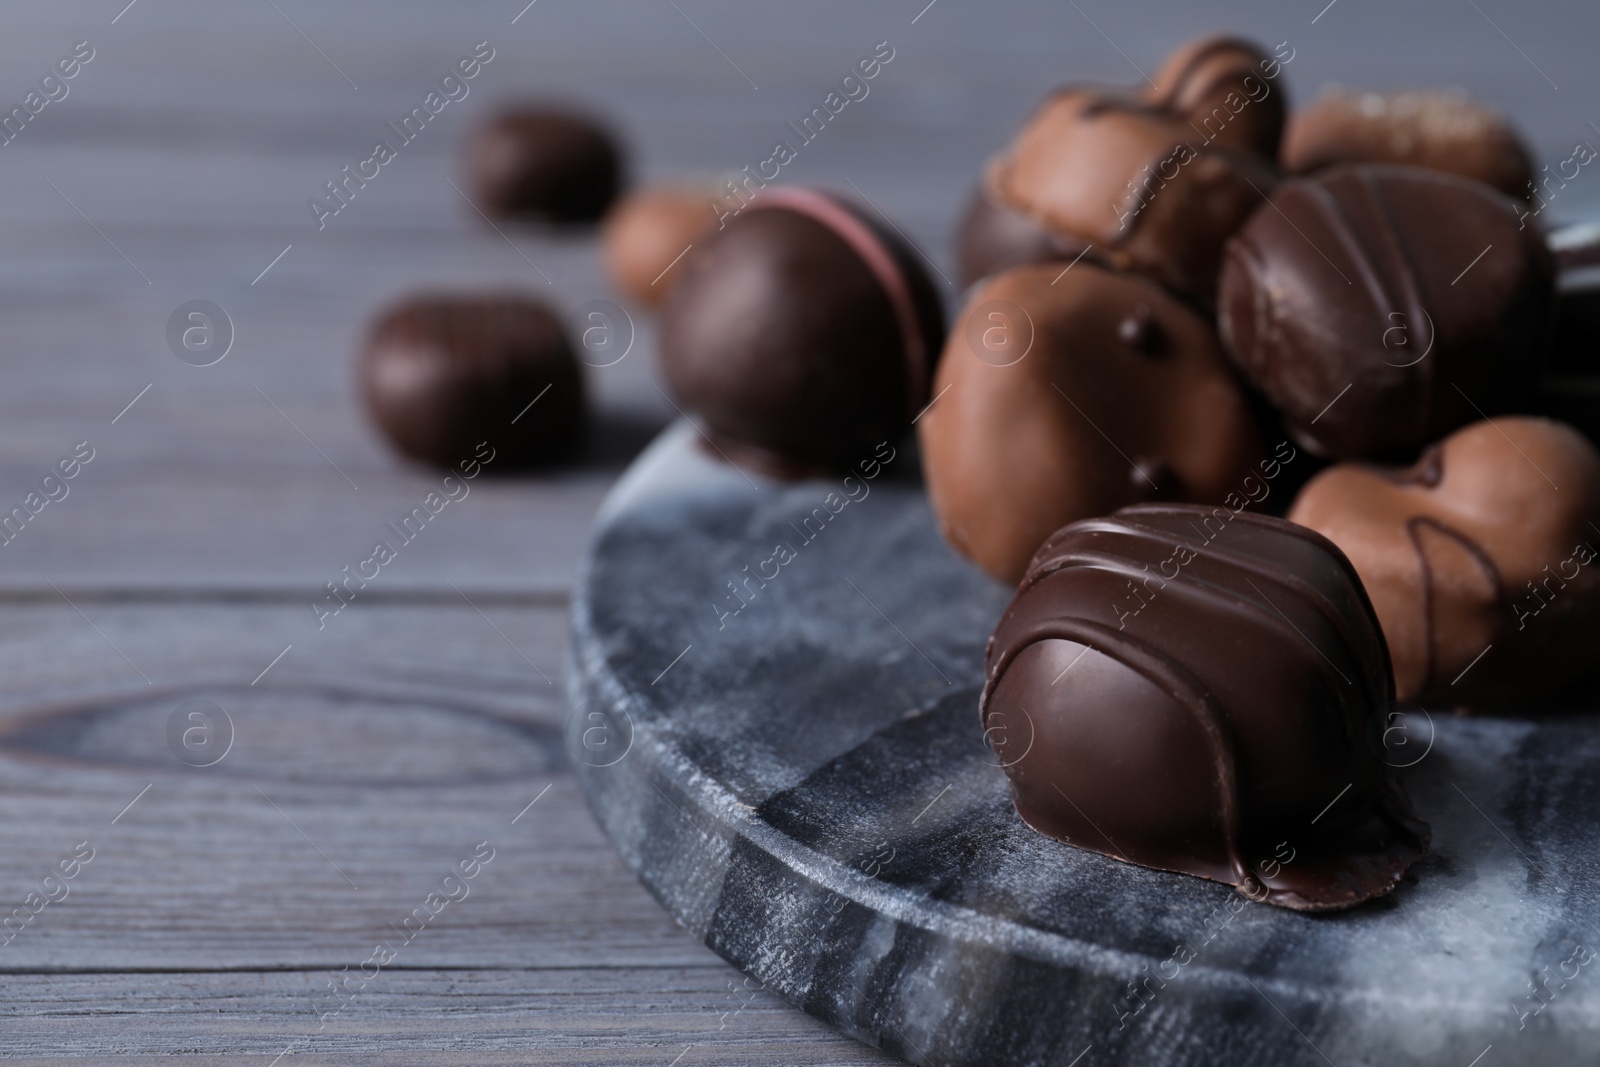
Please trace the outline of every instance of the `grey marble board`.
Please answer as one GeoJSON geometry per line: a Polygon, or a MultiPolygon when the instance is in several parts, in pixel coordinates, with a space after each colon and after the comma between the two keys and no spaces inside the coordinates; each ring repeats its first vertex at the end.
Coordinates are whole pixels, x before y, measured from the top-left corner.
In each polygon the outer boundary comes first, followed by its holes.
{"type": "Polygon", "coordinates": [[[749,975],[725,1007],[730,1019],[764,987],[857,1038],[920,1064],[1184,1065],[1425,1064],[1457,1067],[1594,1062],[1600,1039],[1600,717],[1581,710],[1511,719],[1412,714],[1397,723],[1385,749],[1433,830],[1433,849],[1390,897],[1346,913],[1312,916],[1248,902],[1223,885],[1131,866],[1041,837],[1019,821],[976,718],[985,640],[1010,594],[950,553],[939,538],[911,457],[902,454],[872,480],[773,483],[707,458],[691,425],[678,423],[641,456],[604,505],[573,602],[568,747],[592,811],[627,863],[676,920],[749,975]]]}

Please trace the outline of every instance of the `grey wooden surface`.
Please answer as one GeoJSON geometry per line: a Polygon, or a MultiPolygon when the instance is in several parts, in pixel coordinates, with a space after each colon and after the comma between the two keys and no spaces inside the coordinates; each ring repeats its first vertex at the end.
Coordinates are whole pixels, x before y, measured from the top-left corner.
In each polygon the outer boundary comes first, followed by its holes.
{"type": "MultiPolygon", "coordinates": [[[[577,99],[610,116],[626,136],[636,177],[727,171],[757,162],[854,62],[887,39],[896,59],[784,175],[859,191],[891,214],[950,275],[949,224],[975,172],[1042,92],[1066,78],[1134,81],[1186,35],[1223,26],[1297,49],[1286,78],[1300,100],[1329,80],[1352,85],[1461,84],[1517,115],[1543,163],[1565,160],[1575,139],[1593,140],[1600,76],[1590,57],[1600,11],[1569,4],[1316,2],[1212,4],[830,2],[372,3],[29,0],[0,13],[0,102],[7,111],[80,39],[96,56],[0,155],[0,503],[7,511],[78,440],[92,443],[96,459],[0,553],[0,916],[19,906],[81,841],[96,854],[0,951],[0,1058],[91,1063],[181,1053],[197,1063],[274,1062],[282,1053],[340,1063],[848,1064],[885,1060],[758,991],[675,926],[623,869],[585,811],[558,745],[566,592],[595,507],[629,456],[672,412],[657,392],[649,322],[627,360],[589,374],[602,422],[595,453],[580,467],[533,480],[478,480],[343,613],[319,632],[307,603],[433,486],[436,476],[397,464],[364,420],[352,388],[352,350],[377,306],[416,286],[527,286],[565,308],[609,295],[588,239],[483,226],[455,192],[459,139],[496,101],[529,95],[577,99]],[[456,59],[487,38],[497,52],[464,101],[451,105],[321,232],[305,201],[417,102],[456,59]],[[471,885],[318,1030],[329,982],[362,962],[481,840],[496,852],[471,885]],[[166,318],[189,299],[215,300],[231,315],[237,339],[222,363],[196,369],[168,352],[166,318]],[[235,745],[215,767],[188,768],[167,749],[168,718],[191,699],[212,700],[233,718],[235,745]]],[[[1600,179],[1586,172],[1559,194],[1550,215],[1577,218],[1600,206],[1600,179]]]]}

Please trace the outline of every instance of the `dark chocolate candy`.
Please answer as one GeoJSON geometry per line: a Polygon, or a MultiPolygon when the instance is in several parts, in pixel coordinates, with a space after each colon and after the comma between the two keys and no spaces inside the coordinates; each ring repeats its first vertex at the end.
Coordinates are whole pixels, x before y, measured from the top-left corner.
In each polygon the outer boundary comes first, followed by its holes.
{"type": "Polygon", "coordinates": [[[545,108],[528,108],[504,111],[475,133],[468,148],[468,167],[477,205],[490,217],[525,217],[553,223],[591,222],[602,216],[622,186],[621,153],[610,133],[583,115],[545,108]]]}
{"type": "Polygon", "coordinates": [[[385,312],[375,323],[361,355],[359,372],[363,394],[372,418],[404,456],[447,469],[473,457],[481,441],[494,450],[494,471],[540,466],[570,455],[579,442],[586,423],[584,388],[580,368],[557,315],[537,301],[513,295],[475,297],[441,294],[413,295],[385,312]]]}
{"type": "Polygon", "coordinates": [[[988,679],[980,702],[984,728],[1010,779],[1018,812],[1035,830],[1125,861],[1226,882],[1253,899],[1302,910],[1342,909],[1388,892],[1426,847],[1429,836],[1371,738],[1382,730],[1394,696],[1389,660],[1371,605],[1349,562],[1326,538],[1289,522],[1218,507],[1143,505],[1064,527],[1041,547],[988,646],[988,679]]]}
{"type": "Polygon", "coordinates": [[[1542,418],[1505,417],[1466,426],[1432,447],[1408,470],[1389,470],[1350,462],[1324,470],[1301,491],[1288,517],[1325,535],[1345,552],[1368,589],[1392,655],[1398,699],[1428,705],[1521,706],[1554,693],[1596,667],[1594,651],[1600,644],[1600,453],[1572,428],[1542,418]]]}
{"type": "Polygon", "coordinates": [[[1276,80],[1282,65],[1253,42],[1222,35],[1198,38],[1171,54],[1153,76],[1154,87],[1145,90],[1144,99],[1179,115],[1192,125],[1201,138],[1237,149],[1253,151],[1269,159],[1276,159],[1288,109],[1286,92],[1276,80]]]}
{"type": "Polygon", "coordinates": [[[702,421],[713,443],[728,457],[783,475],[846,469],[884,441],[898,439],[927,400],[930,377],[944,338],[939,297],[911,248],[844,200],[811,190],[788,187],[767,190],[722,228],[698,243],[684,259],[663,308],[660,345],[663,369],[674,392],[702,421]]]}
{"type": "Polygon", "coordinates": [[[1205,304],[1214,304],[1223,244],[1276,185],[1277,167],[1263,157],[1204,137],[1183,116],[1138,99],[1082,89],[1066,89],[1049,98],[1025,127],[1008,154],[992,162],[986,177],[991,194],[1042,225],[1088,243],[1114,267],[1140,272],[1205,304]]]}
{"type": "Polygon", "coordinates": [[[1413,167],[1356,164],[1285,183],[1229,244],[1219,294],[1219,323],[1225,343],[1243,370],[1281,411],[1292,434],[1313,452],[1333,458],[1406,456],[1469,420],[1527,405],[1542,364],[1553,313],[1554,267],[1541,236],[1521,226],[1516,203],[1478,182],[1413,167]]]}
{"type": "Polygon", "coordinates": [[[974,188],[957,233],[957,254],[961,286],[966,287],[992,274],[1015,267],[1056,261],[1071,262],[1087,249],[1085,242],[1040,226],[1016,210],[996,200],[981,183],[974,188]]]}
{"type": "Polygon", "coordinates": [[[1283,149],[1284,167],[1293,174],[1304,174],[1342,163],[1391,163],[1425,167],[1483,182],[1507,195],[1527,201],[1532,191],[1532,162],[1519,136],[1504,118],[1486,106],[1455,92],[1435,91],[1361,94],[1326,92],[1311,105],[1291,118],[1283,149]]]}

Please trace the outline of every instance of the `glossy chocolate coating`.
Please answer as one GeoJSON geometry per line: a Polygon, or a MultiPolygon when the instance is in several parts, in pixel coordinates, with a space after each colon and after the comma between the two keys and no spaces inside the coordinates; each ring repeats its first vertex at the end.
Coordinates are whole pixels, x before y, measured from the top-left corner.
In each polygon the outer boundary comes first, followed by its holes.
{"type": "Polygon", "coordinates": [[[1252,899],[1305,911],[1350,907],[1389,891],[1426,846],[1429,834],[1370,741],[1384,722],[1394,695],[1387,654],[1369,602],[1349,563],[1329,541],[1289,522],[1220,508],[1147,504],[1065,527],[1041,547],[989,644],[981,709],[985,731],[1008,774],[1019,815],[1041,833],[1115,858],[1228,883],[1252,899]]]}
{"type": "Polygon", "coordinates": [[[1255,152],[1271,160],[1277,157],[1288,110],[1287,95],[1277,78],[1282,65],[1253,42],[1221,35],[1198,38],[1171,54],[1151,79],[1156,87],[1145,90],[1146,101],[1172,111],[1193,125],[1201,137],[1235,149],[1255,152]]]}
{"type": "Polygon", "coordinates": [[[1086,250],[1086,243],[1066,235],[1053,232],[1035,223],[1022,214],[992,197],[980,182],[971,195],[957,232],[957,255],[961,286],[966,287],[992,274],[1018,266],[1059,261],[1070,262],[1086,250]]]}
{"type": "Polygon", "coordinates": [[[1323,533],[1346,553],[1368,589],[1391,651],[1399,700],[1425,704],[1526,705],[1595,669],[1600,633],[1600,453],[1572,428],[1542,418],[1506,417],[1465,427],[1435,445],[1409,470],[1387,470],[1345,463],[1322,472],[1299,494],[1288,518],[1323,533]]]}
{"type": "Polygon", "coordinates": [[[598,220],[616,196],[622,183],[621,153],[611,135],[591,119],[578,114],[543,108],[504,111],[475,133],[468,147],[468,168],[478,207],[491,217],[519,217],[554,223],[580,223],[598,220]]]}
{"type": "Polygon", "coordinates": [[[698,243],[679,265],[661,315],[661,362],[672,391],[703,423],[714,445],[727,457],[782,475],[846,469],[883,442],[898,440],[926,401],[932,368],[944,338],[939,298],[912,249],[843,199],[803,189],[769,189],[733,219],[698,243]]]}
{"type": "Polygon", "coordinates": [[[1243,492],[1262,457],[1262,444],[1251,412],[1209,321],[1156,284],[1082,261],[1062,274],[1064,263],[1023,267],[994,276],[974,290],[947,343],[933,389],[939,398],[917,422],[925,476],[942,533],[954,548],[1001,582],[1015,583],[1040,544],[1061,525],[1142,501],[1169,499],[1219,503],[1231,492],[1243,492]]]}
{"type": "Polygon", "coordinates": [[[582,373],[558,317],[540,302],[513,295],[475,297],[439,294],[415,295],[389,309],[374,324],[360,358],[359,373],[363,395],[372,418],[403,455],[442,468],[453,468],[486,440],[495,451],[494,471],[539,466],[568,456],[580,442],[586,419],[582,373]]]}
{"type": "Polygon", "coordinates": [[[1427,91],[1390,93],[1324,93],[1311,106],[1291,117],[1283,148],[1283,165],[1292,174],[1305,174],[1343,163],[1390,163],[1423,167],[1483,182],[1512,197],[1528,200],[1533,174],[1528,151],[1510,124],[1492,109],[1455,92],[1427,91]]]}
{"type": "Polygon", "coordinates": [[[1088,242],[1115,267],[1141,272],[1209,306],[1214,302],[1223,244],[1276,185],[1276,166],[1258,155],[1206,141],[1184,117],[1138,100],[1081,89],[1066,89],[1048,99],[1018,137],[1009,154],[992,162],[987,177],[990,190],[1003,202],[1045,226],[1088,242]]]}
{"type": "Polygon", "coordinates": [[[605,266],[613,285],[629,299],[649,309],[661,305],[688,248],[716,225],[716,190],[711,187],[662,187],[641,189],[624,197],[607,215],[602,228],[602,249],[605,266]]]}
{"type": "Polygon", "coordinates": [[[1520,229],[1516,203],[1477,182],[1412,167],[1360,164],[1285,183],[1229,244],[1219,295],[1219,324],[1225,342],[1242,369],[1281,411],[1292,433],[1313,452],[1333,458],[1406,456],[1473,418],[1526,404],[1540,371],[1552,318],[1554,278],[1551,256],[1534,229],[1520,229]]]}

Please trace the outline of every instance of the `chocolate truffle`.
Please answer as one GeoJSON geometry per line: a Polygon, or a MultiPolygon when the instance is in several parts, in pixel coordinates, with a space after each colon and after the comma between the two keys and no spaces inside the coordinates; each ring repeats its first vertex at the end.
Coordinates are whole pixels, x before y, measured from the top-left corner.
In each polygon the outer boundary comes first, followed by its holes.
{"type": "Polygon", "coordinates": [[[959,226],[956,243],[960,282],[964,288],[992,274],[1018,266],[1059,261],[1069,262],[1086,251],[1086,243],[1045,229],[1010,207],[995,200],[980,183],[974,190],[959,226]]]}
{"type": "Polygon", "coordinates": [[[1227,36],[1211,36],[1198,39],[1172,53],[1153,77],[1154,86],[1143,93],[1145,101],[1175,113],[1194,126],[1202,139],[1276,160],[1287,114],[1287,95],[1276,82],[1282,64],[1252,42],[1227,36]]]}
{"type": "Polygon", "coordinates": [[[515,217],[555,223],[578,223],[597,221],[614,199],[621,185],[621,154],[610,134],[588,117],[540,107],[504,111],[475,133],[468,148],[468,165],[478,207],[490,217],[515,217]]]}
{"type": "Polygon", "coordinates": [[[1346,908],[1389,891],[1428,844],[1429,828],[1415,819],[1405,794],[1373,744],[1393,700],[1388,656],[1368,599],[1347,560],[1326,538],[1282,520],[1219,508],[1147,504],[1065,527],[1041,547],[988,645],[982,722],[1008,775],[1018,814],[1043,834],[1122,860],[1225,882],[1252,899],[1301,910],[1346,908]]]}
{"type": "Polygon", "coordinates": [[[669,385],[686,407],[700,417],[710,442],[727,457],[778,474],[792,475],[847,469],[881,442],[899,439],[927,400],[929,379],[943,340],[942,312],[937,294],[911,248],[845,200],[805,188],[766,189],[731,221],[698,243],[674,270],[681,273],[667,295],[660,328],[661,360],[669,385]]]}
{"type": "Polygon", "coordinates": [[[1542,418],[1506,417],[1465,427],[1433,447],[1411,468],[1397,471],[1343,463],[1321,473],[1298,496],[1288,518],[1324,534],[1345,552],[1368,589],[1392,654],[1398,699],[1425,704],[1523,704],[1553,692],[1596,667],[1595,652],[1600,643],[1600,453],[1572,428],[1542,418]]]}
{"type": "Polygon", "coordinates": [[[606,270],[614,286],[629,299],[650,309],[661,304],[681,258],[700,237],[715,227],[717,190],[706,188],[664,186],[639,190],[623,198],[607,215],[602,228],[602,250],[606,270]]]}
{"type": "Polygon", "coordinates": [[[386,311],[374,324],[359,361],[360,384],[371,416],[403,455],[446,469],[474,456],[481,441],[494,449],[494,471],[540,466],[572,453],[585,427],[584,389],[580,369],[558,317],[540,302],[513,295],[476,297],[426,293],[409,298],[386,311]]]}
{"type": "Polygon", "coordinates": [[[1016,583],[1039,544],[1063,524],[1143,501],[1169,499],[1216,503],[1257,485],[1262,445],[1255,422],[1208,320],[1152,282],[1082,262],[1063,272],[1065,263],[1023,267],[995,276],[974,290],[947,343],[934,386],[936,400],[917,423],[930,498],[942,532],[954,548],[1001,582],[1016,583]]]}
{"type": "Polygon", "coordinates": [[[1210,306],[1214,299],[1223,243],[1261,202],[1276,182],[1276,166],[1257,155],[1205,140],[1185,118],[1141,101],[1082,89],[1066,89],[1048,99],[1023,130],[1008,154],[992,162],[986,179],[997,198],[1045,226],[1088,242],[1116,268],[1141,272],[1210,306]]]}
{"type": "Polygon", "coordinates": [[[1529,154],[1515,130],[1495,111],[1458,93],[1436,91],[1388,93],[1325,92],[1314,104],[1290,117],[1282,155],[1284,167],[1293,174],[1304,174],[1342,163],[1391,163],[1424,167],[1483,182],[1514,198],[1528,199],[1533,176],[1529,154]]]}
{"type": "Polygon", "coordinates": [[[1285,183],[1229,244],[1219,295],[1219,323],[1224,340],[1241,368],[1280,410],[1293,435],[1311,451],[1332,458],[1406,456],[1478,416],[1525,405],[1538,376],[1551,325],[1554,285],[1552,258],[1535,231],[1520,228],[1516,203],[1479,183],[1410,166],[1361,165],[1338,168],[1285,183]]]}

